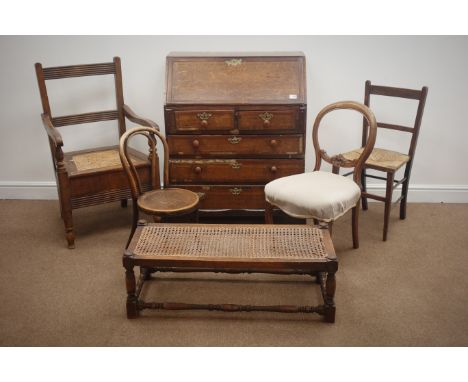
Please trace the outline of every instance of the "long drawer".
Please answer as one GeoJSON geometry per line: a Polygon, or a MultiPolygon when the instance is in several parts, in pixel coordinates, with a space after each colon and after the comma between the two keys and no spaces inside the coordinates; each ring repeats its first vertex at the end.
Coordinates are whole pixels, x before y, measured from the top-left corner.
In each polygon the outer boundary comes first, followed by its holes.
{"type": "Polygon", "coordinates": [[[203,194],[199,208],[202,209],[263,209],[265,206],[264,185],[253,185],[249,186],[243,185],[174,185],[174,187],[180,186],[179,187],[184,188],[203,194]]]}
{"type": "Polygon", "coordinates": [[[169,163],[170,184],[205,183],[265,183],[277,178],[304,172],[304,161],[300,159],[266,159],[262,160],[256,159],[205,159],[201,160],[189,159],[171,159],[169,163]]]}
{"type": "Polygon", "coordinates": [[[230,136],[222,135],[195,135],[191,136],[171,135],[168,140],[170,156],[183,156],[208,157],[243,157],[249,156],[262,157],[273,157],[296,158],[303,157],[304,149],[303,135],[234,135],[230,136]]]}

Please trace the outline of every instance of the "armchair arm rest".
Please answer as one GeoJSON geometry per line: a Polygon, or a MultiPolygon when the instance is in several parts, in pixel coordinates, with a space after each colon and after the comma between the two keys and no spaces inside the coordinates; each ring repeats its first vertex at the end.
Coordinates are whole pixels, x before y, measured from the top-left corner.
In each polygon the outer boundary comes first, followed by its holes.
{"type": "Polygon", "coordinates": [[[159,131],[160,129],[158,125],[153,121],[149,119],[143,118],[137,115],[129,106],[124,104],[123,107],[124,113],[127,118],[131,121],[137,124],[144,126],[153,128],[159,131]]]}
{"type": "Polygon", "coordinates": [[[51,139],[56,147],[60,147],[63,146],[63,142],[62,137],[60,133],[53,125],[50,116],[47,114],[43,114],[41,115],[44,127],[48,135],[51,139]]]}

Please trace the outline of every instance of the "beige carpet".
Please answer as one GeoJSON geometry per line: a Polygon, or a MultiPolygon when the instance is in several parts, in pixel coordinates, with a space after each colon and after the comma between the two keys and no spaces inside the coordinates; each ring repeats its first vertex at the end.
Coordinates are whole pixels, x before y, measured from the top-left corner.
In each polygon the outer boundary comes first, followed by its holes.
{"type": "MultiPolygon", "coordinates": [[[[464,346],[468,346],[468,205],[442,204],[412,204],[408,206],[408,219],[402,222],[398,218],[398,208],[393,209],[388,242],[381,242],[383,218],[382,203],[371,203],[369,211],[362,213],[360,230],[361,249],[352,250],[350,217],[346,216],[335,224],[334,241],[340,262],[336,293],[337,319],[335,324],[324,324],[318,315],[267,313],[229,313],[197,311],[144,311],[138,320],[126,320],[124,274],[121,262],[122,249],[128,234],[131,208],[122,209],[117,203],[74,211],[77,239],[75,251],[66,249],[57,201],[0,201],[0,345],[7,346],[202,346],[464,346]]],[[[162,301],[275,304],[280,303],[303,304],[319,302],[317,286],[307,277],[289,276],[199,274],[160,274],[145,292],[146,298],[162,301]]]]}

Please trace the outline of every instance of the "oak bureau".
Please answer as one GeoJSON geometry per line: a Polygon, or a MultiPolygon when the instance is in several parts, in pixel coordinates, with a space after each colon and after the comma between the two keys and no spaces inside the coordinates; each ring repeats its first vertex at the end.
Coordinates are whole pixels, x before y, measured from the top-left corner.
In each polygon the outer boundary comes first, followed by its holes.
{"type": "Polygon", "coordinates": [[[167,56],[166,69],[166,85],[165,126],[170,154],[169,169],[171,186],[186,188],[206,195],[199,206],[204,210],[252,210],[264,208],[264,185],[275,178],[304,172],[306,109],[305,57],[303,53],[282,53],[172,53],[167,56]]]}

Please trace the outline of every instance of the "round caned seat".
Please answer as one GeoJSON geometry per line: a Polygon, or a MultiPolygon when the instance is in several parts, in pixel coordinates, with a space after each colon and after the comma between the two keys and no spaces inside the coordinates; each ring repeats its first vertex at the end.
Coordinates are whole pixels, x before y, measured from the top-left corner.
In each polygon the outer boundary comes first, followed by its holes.
{"type": "Polygon", "coordinates": [[[156,214],[160,216],[165,215],[169,216],[170,215],[187,214],[196,210],[199,203],[199,198],[197,194],[189,190],[174,188],[169,188],[165,189],[160,189],[149,191],[143,194],[138,198],[137,203],[140,210],[148,214],[156,214]]]}

